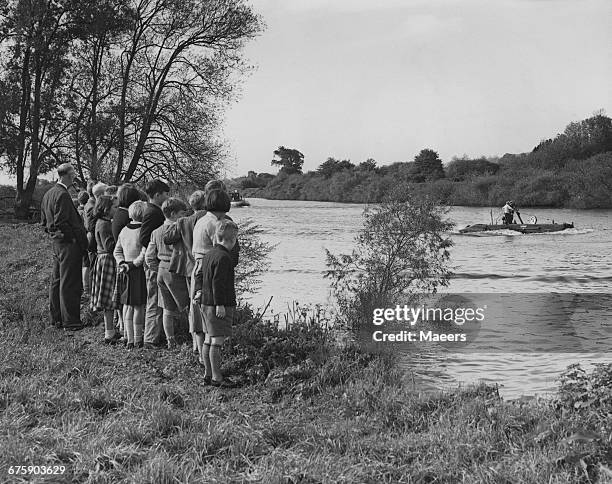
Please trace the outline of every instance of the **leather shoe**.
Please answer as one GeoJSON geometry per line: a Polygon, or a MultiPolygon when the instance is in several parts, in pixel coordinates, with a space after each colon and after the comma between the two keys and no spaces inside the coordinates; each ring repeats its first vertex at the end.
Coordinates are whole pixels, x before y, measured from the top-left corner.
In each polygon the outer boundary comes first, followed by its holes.
{"type": "Polygon", "coordinates": [[[115,335],[113,337],[104,339],[104,343],[110,345],[114,345],[118,343],[120,339],[120,335],[117,333],[115,333],[115,335]]]}

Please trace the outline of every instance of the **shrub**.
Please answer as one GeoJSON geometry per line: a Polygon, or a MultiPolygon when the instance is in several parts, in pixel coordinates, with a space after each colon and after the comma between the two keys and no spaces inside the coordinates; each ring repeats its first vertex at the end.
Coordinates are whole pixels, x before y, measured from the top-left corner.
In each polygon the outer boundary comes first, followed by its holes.
{"type": "Polygon", "coordinates": [[[334,255],[327,249],[327,271],[325,276],[331,279],[332,289],[337,300],[342,321],[353,327],[358,326],[369,317],[374,309],[408,302],[410,295],[419,292],[436,292],[438,287],[447,285],[451,274],[447,266],[450,255],[447,249],[453,244],[445,234],[453,227],[453,223],[445,219],[447,208],[440,206],[432,197],[417,197],[406,186],[399,186],[391,193],[386,201],[378,205],[364,209],[364,224],[356,238],[356,247],[351,254],[334,255]]]}

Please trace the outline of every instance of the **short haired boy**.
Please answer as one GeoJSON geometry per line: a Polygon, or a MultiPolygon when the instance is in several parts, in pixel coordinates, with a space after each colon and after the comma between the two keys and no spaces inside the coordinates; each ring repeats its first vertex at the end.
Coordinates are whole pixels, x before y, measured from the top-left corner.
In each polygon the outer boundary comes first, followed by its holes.
{"type": "Polygon", "coordinates": [[[202,260],[201,273],[195,280],[195,288],[194,303],[201,305],[206,333],[203,346],[202,357],[205,368],[205,374],[204,381],[218,387],[232,388],[237,385],[228,378],[224,378],[221,369],[221,347],[225,340],[231,336],[233,317],[236,306],[236,302],[234,266],[230,252],[237,240],[238,227],[233,221],[221,220],[217,224],[215,237],[218,242],[204,256],[202,260]]]}
{"type": "Polygon", "coordinates": [[[158,304],[162,311],[162,320],[168,348],[172,350],[176,345],[174,334],[174,320],[176,316],[187,309],[189,305],[189,293],[185,277],[169,271],[173,247],[164,242],[165,231],[181,217],[185,215],[187,207],[183,201],[177,198],[169,198],[161,204],[165,220],[164,224],[152,232],[145,256],[145,261],[149,267],[157,272],[158,304]]]}
{"type": "MultiPolygon", "coordinates": [[[[166,183],[158,179],[154,179],[146,184],[145,191],[148,197],[149,201],[144,213],[140,234],[140,241],[142,246],[147,248],[151,239],[151,235],[153,231],[164,224],[164,217],[161,207],[168,196],[170,189],[166,183]]],[[[147,284],[147,299],[144,334],[144,347],[148,349],[154,349],[159,342],[163,325],[163,320],[162,311],[158,304],[158,295],[157,270],[150,267],[146,260],[145,273],[147,284]]]]}

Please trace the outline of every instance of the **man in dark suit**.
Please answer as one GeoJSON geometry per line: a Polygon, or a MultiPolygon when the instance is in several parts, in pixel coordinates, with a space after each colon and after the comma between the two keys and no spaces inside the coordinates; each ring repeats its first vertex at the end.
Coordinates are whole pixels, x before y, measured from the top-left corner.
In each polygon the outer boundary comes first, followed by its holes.
{"type": "Polygon", "coordinates": [[[59,180],[57,184],[45,193],[41,205],[41,223],[53,241],[53,269],[49,290],[51,323],[57,327],[62,327],[68,331],[81,330],[83,326],[80,317],[80,301],[83,288],[81,273],[82,259],[87,250],[87,237],[83,222],[74,205],[67,189],[73,184],[77,174],[70,163],[61,164],[57,169],[59,180]]]}

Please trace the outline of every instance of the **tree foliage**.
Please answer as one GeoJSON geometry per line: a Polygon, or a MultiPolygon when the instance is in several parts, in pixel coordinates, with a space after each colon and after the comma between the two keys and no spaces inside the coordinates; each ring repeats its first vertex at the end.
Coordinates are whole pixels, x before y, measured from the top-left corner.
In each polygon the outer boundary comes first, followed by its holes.
{"type": "Polygon", "coordinates": [[[238,76],[249,68],[240,57],[243,44],[261,31],[262,21],[243,0],[103,0],[92,2],[73,0],[3,0],[0,15],[0,49],[3,53],[0,63],[0,162],[17,176],[18,206],[27,208],[38,174],[45,173],[64,161],[73,161],[81,178],[100,178],[110,182],[137,181],[161,176],[171,180],[201,183],[217,173],[226,155],[223,142],[217,130],[220,113],[232,96],[238,76]]]}
{"type": "Polygon", "coordinates": [[[433,171],[415,162],[397,162],[376,167],[375,162],[336,170],[337,159],[331,158],[315,172],[289,175],[282,172],[265,186],[250,194],[275,199],[290,199],[364,203],[381,202],[398,183],[405,183],[404,188],[420,196],[436,196],[448,204],[472,206],[502,206],[506,200],[513,199],[520,205],[584,208],[612,208],[612,191],[609,186],[612,178],[612,147],[609,141],[612,136],[612,120],[600,112],[592,117],[580,122],[570,123],[562,134],[541,143],[529,153],[506,154],[500,158],[455,158],[446,166],[444,178],[439,178],[440,161],[433,149],[419,160],[435,160],[433,171]],[[423,172],[435,174],[426,182],[423,172]]]}
{"type": "Polygon", "coordinates": [[[445,176],[443,165],[436,151],[429,149],[422,149],[419,154],[415,156],[414,161],[415,174],[414,179],[416,182],[436,180],[445,176]]]}
{"type": "Polygon", "coordinates": [[[296,149],[286,148],[284,146],[280,146],[277,150],[274,151],[274,157],[271,162],[272,165],[276,165],[281,167],[280,172],[287,174],[291,174],[302,173],[302,168],[304,161],[304,155],[296,149]]]}
{"type": "Polygon", "coordinates": [[[332,157],[328,157],[326,161],[319,166],[316,171],[320,174],[326,178],[330,178],[333,174],[339,172],[343,170],[352,170],[356,166],[348,160],[338,160],[332,157]]]}
{"type": "Polygon", "coordinates": [[[408,302],[410,296],[416,293],[435,293],[438,287],[447,285],[451,274],[448,265],[450,254],[448,250],[452,243],[447,234],[454,224],[445,218],[447,211],[433,197],[417,197],[406,187],[400,185],[390,192],[381,204],[365,208],[363,216],[363,226],[356,238],[356,248],[349,254],[334,255],[327,249],[327,278],[331,279],[331,285],[338,302],[340,313],[348,325],[356,325],[370,318],[374,308],[394,307],[408,302]]]}

